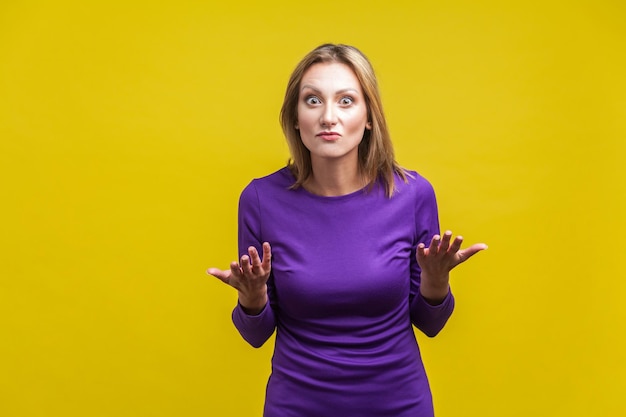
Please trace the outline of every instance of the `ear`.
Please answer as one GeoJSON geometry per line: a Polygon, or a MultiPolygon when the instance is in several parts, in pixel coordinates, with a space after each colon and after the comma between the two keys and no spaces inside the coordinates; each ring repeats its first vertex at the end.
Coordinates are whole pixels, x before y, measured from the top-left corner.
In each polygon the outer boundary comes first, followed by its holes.
{"type": "Polygon", "coordinates": [[[365,126],[365,127],[367,130],[371,130],[372,129],[372,125],[371,122],[367,122],[365,126]]]}
{"type": "Polygon", "coordinates": [[[295,125],[295,129],[298,130],[299,130],[299,125],[297,122],[295,125]]]}

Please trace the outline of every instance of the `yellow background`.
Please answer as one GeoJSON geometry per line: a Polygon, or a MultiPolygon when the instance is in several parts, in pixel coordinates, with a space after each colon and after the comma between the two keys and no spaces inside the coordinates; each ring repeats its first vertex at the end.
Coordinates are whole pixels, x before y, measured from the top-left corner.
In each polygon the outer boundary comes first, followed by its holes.
{"type": "Polygon", "coordinates": [[[491,247],[452,274],[458,308],[444,331],[432,341],[419,335],[439,417],[620,416],[626,414],[624,235],[626,142],[626,7],[622,1],[330,1],[30,1],[3,1],[0,7],[0,176],[1,180],[0,313],[0,416],[260,416],[273,343],[255,351],[238,336],[229,319],[236,293],[203,273],[208,266],[226,267],[236,256],[236,209],[239,192],[250,179],[283,167],[288,155],[277,119],[287,78],[299,58],[324,41],[354,44],[367,54],[376,67],[399,161],[429,178],[438,192],[442,226],[491,247]]]}

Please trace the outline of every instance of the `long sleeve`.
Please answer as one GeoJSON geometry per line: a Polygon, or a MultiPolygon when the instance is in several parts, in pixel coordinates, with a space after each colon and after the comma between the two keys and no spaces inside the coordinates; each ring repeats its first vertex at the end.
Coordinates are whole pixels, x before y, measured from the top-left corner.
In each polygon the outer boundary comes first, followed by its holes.
{"type": "Polygon", "coordinates": [[[243,338],[252,346],[256,348],[261,347],[273,333],[275,326],[275,318],[273,310],[270,306],[266,305],[262,312],[257,315],[250,315],[244,312],[241,306],[237,304],[232,313],[232,318],[233,322],[243,338]]]}
{"type": "Polygon", "coordinates": [[[432,188],[426,179],[413,171],[406,182],[398,176],[396,193],[389,199],[382,185],[339,196],[317,196],[302,188],[290,188],[295,180],[288,167],[267,176],[254,180],[242,193],[240,200],[239,250],[244,253],[249,245],[259,247],[265,240],[272,245],[272,270],[268,283],[268,302],[258,316],[246,315],[239,305],[233,312],[233,321],[243,337],[253,346],[261,346],[276,331],[271,371],[266,390],[265,416],[297,415],[301,417],[336,416],[359,416],[432,417],[432,396],[414,332],[409,320],[430,336],[441,330],[451,311],[452,301],[451,294],[442,305],[430,306],[419,294],[420,272],[415,257],[416,245],[438,231],[437,209],[432,188]]]}
{"type": "MultiPolygon", "coordinates": [[[[262,229],[261,209],[257,191],[253,181],[243,191],[239,200],[238,223],[238,246],[240,254],[245,254],[250,246],[254,246],[262,254],[262,229]]],[[[268,297],[270,301],[260,314],[254,316],[245,313],[238,302],[232,313],[232,319],[235,326],[243,338],[254,347],[261,347],[274,332],[276,325],[276,320],[273,309],[273,275],[268,281],[268,297]]]]}
{"type": "Polygon", "coordinates": [[[436,336],[443,328],[453,311],[455,302],[452,293],[449,291],[442,303],[434,306],[430,304],[418,293],[411,303],[410,310],[413,324],[425,334],[430,337],[436,336]]]}
{"type": "Polygon", "coordinates": [[[430,305],[419,292],[421,271],[416,258],[416,250],[419,243],[429,244],[433,236],[440,233],[439,228],[438,212],[435,194],[433,188],[428,182],[424,181],[420,190],[416,195],[415,214],[415,240],[411,255],[411,280],[410,303],[410,314],[412,323],[421,331],[429,337],[433,337],[438,334],[445,325],[454,310],[454,297],[450,291],[443,302],[437,305],[430,305]]]}

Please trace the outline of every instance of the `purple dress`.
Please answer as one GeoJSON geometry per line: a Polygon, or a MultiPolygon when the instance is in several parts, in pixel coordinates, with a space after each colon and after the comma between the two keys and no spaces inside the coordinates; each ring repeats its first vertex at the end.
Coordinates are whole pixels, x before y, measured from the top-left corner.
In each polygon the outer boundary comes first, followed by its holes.
{"type": "Polygon", "coordinates": [[[408,183],[396,176],[397,189],[391,199],[386,197],[382,185],[337,197],[323,197],[311,194],[302,188],[289,190],[295,179],[286,167],[268,176],[253,180],[241,194],[239,210],[239,251],[246,254],[248,246],[255,246],[261,254],[261,242],[268,241],[272,247],[272,271],[268,284],[269,305],[257,316],[248,315],[237,305],[233,312],[233,321],[243,338],[253,346],[259,347],[276,331],[272,370],[267,386],[264,417],[321,417],[325,416],[358,417],[433,417],[432,397],[412,325],[432,338],[442,329],[453,310],[454,298],[450,292],[440,305],[430,306],[419,293],[420,269],[416,261],[416,248],[419,242],[428,242],[439,231],[437,206],[432,186],[424,178],[412,171],[408,183]]]}

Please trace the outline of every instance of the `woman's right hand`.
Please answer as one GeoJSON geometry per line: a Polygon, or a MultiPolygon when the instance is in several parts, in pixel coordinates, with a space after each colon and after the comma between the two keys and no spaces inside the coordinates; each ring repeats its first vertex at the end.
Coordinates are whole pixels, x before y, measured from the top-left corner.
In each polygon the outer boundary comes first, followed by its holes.
{"type": "Polygon", "coordinates": [[[263,309],[267,303],[267,283],[271,270],[271,248],[269,242],[263,242],[263,259],[261,260],[258,251],[252,246],[248,248],[248,255],[243,255],[239,263],[233,261],[228,270],[221,270],[217,268],[211,268],[207,269],[207,273],[216,277],[228,285],[238,290],[239,296],[239,303],[246,313],[253,315],[259,314],[263,309]]]}

